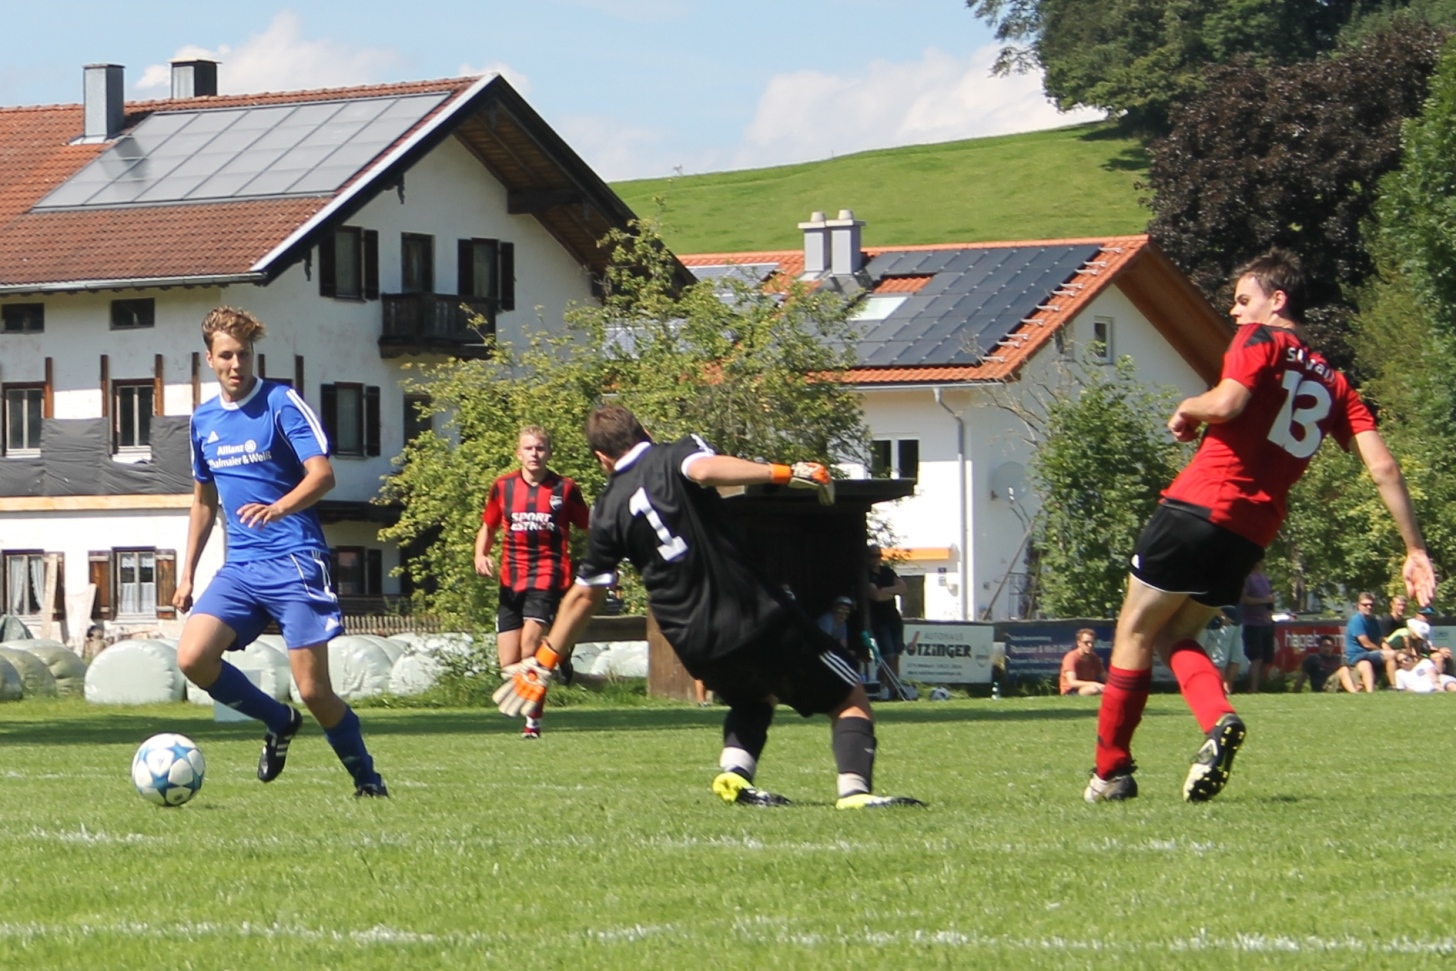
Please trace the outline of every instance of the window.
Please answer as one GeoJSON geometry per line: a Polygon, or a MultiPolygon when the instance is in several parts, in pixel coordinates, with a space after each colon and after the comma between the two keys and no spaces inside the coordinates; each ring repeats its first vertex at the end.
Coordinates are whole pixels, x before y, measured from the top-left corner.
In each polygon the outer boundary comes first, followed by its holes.
{"type": "Polygon", "coordinates": [[[111,304],[111,329],[118,330],[153,328],[155,323],[155,304],[152,298],[113,300],[111,304]]]}
{"type": "Polygon", "coordinates": [[[1105,363],[1113,362],[1113,332],[1114,318],[1100,316],[1093,319],[1093,345],[1089,351],[1093,360],[1105,363]]]}
{"type": "Polygon", "coordinates": [[[39,333],[44,331],[44,303],[19,303],[0,306],[0,333],[39,333]]]}
{"type": "Polygon", "coordinates": [[[376,456],[380,454],[380,389],[376,386],[367,386],[356,383],[336,383],[321,386],[321,417],[331,442],[333,454],[340,456],[376,456]]]}
{"type": "Polygon", "coordinates": [[[89,553],[89,578],[96,590],[92,618],[96,620],[145,617],[174,618],[176,613],[171,603],[175,590],[175,550],[148,548],[120,548],[112,550],[93,551],[89,553]]]}
{"type": "Polygon", "coordinates": [[[1057,328],[1054,332],[1054,342],[1055,350],[1058,356],[1064,359],[1070,359],[1072,356],[1072,348],[1073,344],[1067,332],[1067,324],[1057,328]]]}
{"type": "Polygon", "coordinates": [[[430,395],[415,393],[404,395],[403,401],[404,413],[403,419],[404,441],[407,445],[414,441],[420,434],[433,429],[433,417],[426,411],[431,405],[430,395]]]}
{"type": "Polygon", "coordinates": [[[870,454],[871,458],[870,477],[875,478],[894,478],[913,479],[918,478],[919,452],[919,439],[876,439],[871,442],[870,454]]]}
{"type": "Polygon", "coordinates": [[[338,597],[354,597],[377,596],[382,595],[382,550],[359,547],[342,546],[331,549],[332,569],[338,597]]]}
{"type": "Polygon", "coordinates": [[[427,235],[404,233],[402,237],[401,287],[403,293],[434,293],[434,237],[427,235]]]}
{"type": "Polygon", "coordinates": [[[113,433],[117,450],[145,448],[150,446],[150,425],[155,405],[155,383],[149,380],[145,382],[113,382],[113,433]]]}
{"type": "Polygon", "coordinates": [[[321,296],[343,299],[377,299],[379,294],[378,275],[378,231],[345,226],[325,234],[319,243],[319,291],[321,296]]]}
{"type": "Polygon", "coordinates": [[[493,301],[496,311],[513,311],[515,304],[514,243],[493,239],[463,239],[458,241],[459,296],[493,301]]]}
{"type": "Polygon", "coordinates": [[[137,615],[155,615],[158,601],[156,575],[156,552],[150,549],[116,550],[116,602],[118,616],[137,615]]]}
{"type": "Polygon", "coordinates": [[[5,613],[21,616],[38,616],[41,612],[45,587],[45,555],[39,551],[15,551],[4,554],[4,593],[5,613]]]}
{"type": "Polygon", "coordinates": [[[5,385],[3,392],[4,454],[11,456],[39,455],[44,401],[44,385],[5,385]]]}

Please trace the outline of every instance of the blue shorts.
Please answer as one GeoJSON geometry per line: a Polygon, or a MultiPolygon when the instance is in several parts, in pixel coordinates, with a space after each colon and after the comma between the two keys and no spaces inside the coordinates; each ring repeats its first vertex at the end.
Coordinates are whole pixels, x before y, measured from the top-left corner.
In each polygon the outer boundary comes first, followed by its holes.
{"type": "Polygon", "coordinates": [[[289,650],[322,644],[344,633],[342,617],[337,599],[329,581],[328,554],[321,550],[308,550],[272,559],[224,564],[195,603],[192,612],[216,617],[236,633],[237,639],[233,649],[240,649],[253,642],[272,620],[277,622],[289,650]]]}
{"type": "Polygon", "coordinates": [[[1369,661],[1379,669],[1384,663],[1384,657],[1380,650],[1361,650],[1353,652],[1347,652],[1346,657],[1346,664],[1352,667],[1361,661],[1369,661]]]}

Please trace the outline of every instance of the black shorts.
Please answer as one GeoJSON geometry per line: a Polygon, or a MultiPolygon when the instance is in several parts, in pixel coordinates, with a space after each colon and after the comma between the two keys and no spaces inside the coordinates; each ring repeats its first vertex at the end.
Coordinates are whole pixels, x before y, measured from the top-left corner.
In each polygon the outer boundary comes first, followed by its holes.
{"type": "Polygon", "coordinates": [[[555,615],[564,591],[554,590],[533,590],[519,591],[501,587],[499,595],[496,629],[498,634],[520,630],[528,619],[536,622],[543,627],[549,627],[555,615]]]}
{"type": "Polygon", "coordinates": [[[699,664],[696,675],[729,706],[755,704],[772,695],[805,717],[837,710],[861,682],[855,660],[839,643],[798,611],[787,610],[774,615],[751,642],[731,653],[699,664]]]}
{"type": "Polygon", "coordinates": [[[1245,625],[1242,629],[1243,650],[1245,655],[1250,661],[1270,663],[1274,661],[1276,649],[1275,644],[1275,627],[1269,626],[1245,625]]]}
{"type": "Polygon", "coordinates": [[[1207,606],[1216,607],[1240,602],[1245,579],[1265,552],[1255,542],[1166,501],[1160,505],[1139,536],[1131,565],[1131,574],[1149,587],[1165,592],[1187,594],[1194,601],[1207,606]]]}

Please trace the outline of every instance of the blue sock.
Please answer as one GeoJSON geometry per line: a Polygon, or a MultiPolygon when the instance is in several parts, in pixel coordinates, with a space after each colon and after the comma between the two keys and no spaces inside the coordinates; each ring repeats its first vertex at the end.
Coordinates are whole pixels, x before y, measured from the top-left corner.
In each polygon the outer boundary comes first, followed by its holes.
{"type": "Polygon", "coordinates": [[[327,740],[346,769],[352,776],[357,786],[369,784],[380,785],[382,781],[380,775],[374,771],[372,759],[365,747],[359,720],[352,708],[347,708],[342,720],[334,726],[324,730],[327,740]]]}
{"type": "Polygon", "coordinates": [[[221,672],[213,684],[205,689],[213,699],[265,724],[270,732],[277,733],[288,727],[292,717],[292,708],[270,697],[250,681],[239,669],[224,661],[221,665],[221,672]]]}

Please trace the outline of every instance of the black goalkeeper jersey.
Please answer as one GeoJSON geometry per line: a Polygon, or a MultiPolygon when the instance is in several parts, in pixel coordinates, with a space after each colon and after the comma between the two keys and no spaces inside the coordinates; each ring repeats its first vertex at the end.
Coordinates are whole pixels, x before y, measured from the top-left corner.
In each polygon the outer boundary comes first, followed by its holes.
{"type": "Polygon", "coordinates": [[[761,630],[766,619],[783,607],[782,595],[773,589],[745,554],[739,534],[723,508],[724,501],[715,489],[697,485],[682,472],[688,460],[715,453],[700,437],[689,436],[668,445],[643,443],[622,456],[592,511],[588,552],[578,569],[577,582],[601,587],[613,584],[617,565],[627,558],[643,577],[652,611],[664,635],[691,673],[701,661],[722,657],[745,645],[761,630]]]}

